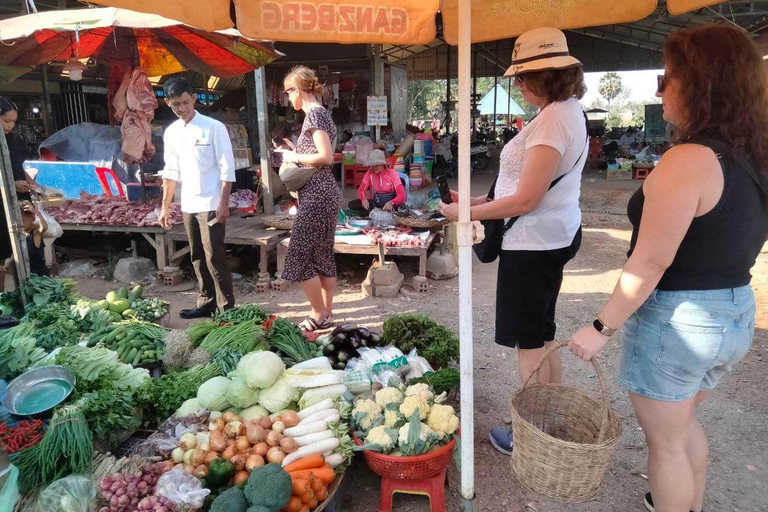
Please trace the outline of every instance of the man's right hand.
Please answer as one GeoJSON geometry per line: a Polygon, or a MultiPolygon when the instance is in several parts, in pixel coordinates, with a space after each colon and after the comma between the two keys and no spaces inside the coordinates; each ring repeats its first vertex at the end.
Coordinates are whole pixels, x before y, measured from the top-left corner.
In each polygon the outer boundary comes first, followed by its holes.
{"type": "Polygon", "coordinates": [[[28,193],[32,191],[32,187],[30,185],[26,180],[18,180],[16,181],[15,182],[15,188],[18,193],[28,193]]]}
{"type": "Polygon", "coordinates": [[[368,199],[364,199],[360,202],[362,202],[362,205],[365,210],[369,210],[370,204],[369,200],[368,199]]]}
{"type": "Polygon", "coordinates": [[[172,226],[170,222],[170,214],[168,208],[162,208],[158,221],[160,226],[167,230],[171,230],[172,226]]]}
{"type": "Polygon", "coordinates": [[[450,192],[451,198],[453,203],[458,203],[459,201],[459,194],[457,191],[451,190],[450,192]]]}

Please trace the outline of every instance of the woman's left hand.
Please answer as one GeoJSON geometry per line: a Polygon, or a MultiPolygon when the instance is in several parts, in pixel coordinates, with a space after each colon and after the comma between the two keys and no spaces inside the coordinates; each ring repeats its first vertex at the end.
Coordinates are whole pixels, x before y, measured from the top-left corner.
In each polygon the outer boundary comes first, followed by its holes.
{"type": "Polygon", "coordinates": [[[282,161],[285,163],[299,163],[299,155],[295,151],[291,151],[279,148],[274,151],[282,155],[282,161]]]}
{"type": "Polygon", "coordinates": [[[572,353],[585,361],[589,361],[598,353],[603,349],[610,339],[599,332],[592,326],[585,326],[578,330],[569,341],[568,347],[572,353]]]}
{"type": "Polygon", "coordinates": [[[446,204],[441,201],[440,206],[440,213],[448,219],[453,222],[457,222],[459,217],[459,211],[458,202],[454,202],[450,204],[446,204]]]}
{"type": "Polygon", "coordinates": [[[394,210],[394,206],[392,202],[390,201],[383,206],[383,210],[389,212],[393,211],[394,210]]]}

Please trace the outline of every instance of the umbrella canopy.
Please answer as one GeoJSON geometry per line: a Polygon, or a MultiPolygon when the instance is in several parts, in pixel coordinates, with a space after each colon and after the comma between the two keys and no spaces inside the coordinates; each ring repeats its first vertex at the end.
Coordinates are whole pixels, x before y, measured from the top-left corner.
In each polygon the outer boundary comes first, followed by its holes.
{"type": "Polygon", "coordinates": [[[30,67],[12,67],[0,66],[0,85],[5,85],[15,80],[33,69],[30,67]]]}
{"type": "MultiPolygon", "coordinates": [[[[280,41],[397,44],[429,44],[435,37],[435,13],[442,11],[445,38],[451,44],[457,44],[459,17],[457,0],[422,0],[418,2],[402,0],[234,0],[238,29],[248,37],[280,41]]],[[[478,42],[514,37],[532,28],[546,26],[564,29],[632,22],[647,17],[657,8],[657,0],[636,0],[621,2],[610,0],[472,0],[471,41],[478,42]]],[[[93,3],[171,16],[189,25],[209,30],[219,30],[233,27],[229,0],[214,0],[186,5],[166,0],[88,0],[93,3]]],[[[723,0],[666,0],[670,13],[679,14],[721,2],[723,0]]]]}
{"type": "Polygon", "coordinates": [[[480,111],[480,115],[504,115],[521,116],[525,114],[521,107],[513,100],[501,85],[496,85],[494,94],[494,88],[482,98],[477,107],[480,111]],[[496,106],[494,110],[494,95],[496,98],[496,106]]]}
{"type": "Polygon", "coordinates": [[[227,78],[241,75],[273,61],[281,55],[269,43],[254,41],[241,36],[237,30],[206,32],[160,16],[112,8],[98,8],[42,12],[0,21],[0,40],[4,44],[0,59],[0,66],[30,66],[57,61],[66,62],[74,55],[79,58],[91,58],[104,64],[120,62],[143,67],[149,76],[161,76],[189,69],[209,75],[227,78]]]}

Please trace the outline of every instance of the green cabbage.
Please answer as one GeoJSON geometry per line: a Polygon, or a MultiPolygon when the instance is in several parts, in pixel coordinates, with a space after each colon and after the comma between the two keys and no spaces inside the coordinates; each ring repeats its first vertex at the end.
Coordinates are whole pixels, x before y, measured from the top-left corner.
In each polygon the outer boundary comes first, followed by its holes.
{"type": "Polygon", "coordinates": [[[175,417],[182,418],[192,414],[194,414],[205,408],[200,405],[198,398],[193,398],[185,401],[174,414],[175,417]]]}
{"type": "Polygon", "coordinates": [[[243,421],[247,421],[263,417],[269,416],[269,412],[263,407],[259,405],[254,405],[241,411],[240,415],[243,421]]]}
{"type": "Polygon", "coordinates": [[[299,390],[286,382],[284,378],[280,378],[270,387],[262,390],[259,399],[259,404],[265,408],[270,412],[277,412],[288,408],[291,402],[298,400],[300,395],[299,390]]]}
{"type": "Polygon", "coordinates": [[[279,356],[273,352],[265,351],[260,351],[247,354],[240,359],[236,372],[243,377],[251,388],[265,389],[273,385],[280,375],[285,369],[285,365],[279,356]]]}
{"type": "Polygon", "coordinates": [[[197,398],[200,405],[212,411],[222,411],[231,405],[226,398],[227,389],[230,384],[230,380],[225,377],[218,376],[210,379],[202,384],[198,389],[197,398]]]}
{"type": "Polygon", "coordinates": [[[226,391],[225,396],[229,403],[234,406],[241,408],[245,408],[257,403],[259,398],[259,390],[251,388],[243,377],[236,376],[231,382],[226,391]]]}

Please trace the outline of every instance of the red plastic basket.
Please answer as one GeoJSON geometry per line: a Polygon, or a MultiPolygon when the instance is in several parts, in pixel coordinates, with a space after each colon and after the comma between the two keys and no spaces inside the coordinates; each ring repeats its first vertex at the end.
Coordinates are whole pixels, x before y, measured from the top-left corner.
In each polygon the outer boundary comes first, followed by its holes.
{"type": "MultiPolygon", "coordinates": [[[[386,478],[404,480],[421,480],[435,477],[453,461],[453,453],[456,442],[453,438],[448,444],[435,451],[426,454],[415,456],[392,456],[369,450],[363,450],[364,457],[371,470],[382,477],[386,478]]],[[[354,441],[359,447],[363,444],[357,436],[353,436],[354,441]]]]}

